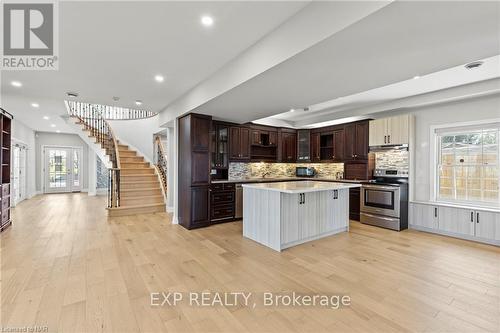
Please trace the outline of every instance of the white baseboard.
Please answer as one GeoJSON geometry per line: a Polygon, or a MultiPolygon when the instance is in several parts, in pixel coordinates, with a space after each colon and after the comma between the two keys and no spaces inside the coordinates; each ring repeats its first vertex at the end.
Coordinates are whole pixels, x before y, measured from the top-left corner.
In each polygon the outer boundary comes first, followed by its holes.
{"type": "Polygon", "coordinates": [[[461,234],[435,229],[425,227],[416,225],[410,224],[408,229],[411,229],[424,232],[432,233],[444,236],[448,236],[450,237],[457,238],[465,240],[478,242],[487,244],[492,245],[500,246],[500,241],[489,239],[468,235],[461,234]]]}
{"type": "Polygon", "coordinates": [[[173,215],[172,220],[172,224],[179,224],[178,220],[176,215],[173,215]]]}

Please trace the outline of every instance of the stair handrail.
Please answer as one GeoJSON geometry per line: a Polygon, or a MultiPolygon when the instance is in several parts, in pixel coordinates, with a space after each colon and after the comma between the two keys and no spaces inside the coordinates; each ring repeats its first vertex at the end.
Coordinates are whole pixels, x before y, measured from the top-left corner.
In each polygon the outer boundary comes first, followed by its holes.
{"type": "Polygon", "coordinates": [[[167,186],[167,166],[166,153],[162,143],[161,138],[158,134],[155,138],[156,151],[155,166],[159,172],[162,183],[162,185],[166,196],[167,186]]]}
{"type": "Polygon", "coordinates": [[[120,207],[120,173],[121,167],[119,155],[118,141],[109,123],[104,117],[98,105],[73,101],[65,101],[69,115],[78,119],[83,126],[85,130],[89,131],[92,135],[106,152],[110,159],[112,167],[108,169],[108,208],[120,207]]]}

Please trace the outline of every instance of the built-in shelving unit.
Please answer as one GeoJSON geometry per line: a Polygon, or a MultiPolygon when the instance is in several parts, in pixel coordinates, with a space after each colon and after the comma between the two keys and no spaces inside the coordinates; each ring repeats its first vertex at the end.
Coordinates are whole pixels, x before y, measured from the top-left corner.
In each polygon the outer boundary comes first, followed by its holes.
{"type": "Polygon", "coordinates": [[[0,152],[1,167],[0,172],[1,185],[0,194],[1,209],[0,210],[0,231],[2,231],[6,228],[11,225],[10,202],[10,190],[11,152],[11,138],[12,122],[13,116],[6,111],[0,108],[0,128],[1,132],[0,145],[2,148],[0,152]]]}

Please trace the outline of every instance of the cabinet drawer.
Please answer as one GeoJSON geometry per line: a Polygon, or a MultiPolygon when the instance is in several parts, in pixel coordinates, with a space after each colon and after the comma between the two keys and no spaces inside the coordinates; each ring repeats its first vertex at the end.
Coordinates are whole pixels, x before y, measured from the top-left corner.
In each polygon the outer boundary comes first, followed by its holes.
{"type": "Polygon", "coordinates": [[[4,197],[1,201],[2,212],[3,211],[4,211],[9,208],[10,208],[10,198],[8,197],[4,197]]]}
{"type": "Polygon", "coordinates": [[[232,204],[227,204],[223,205],[220,205],[212,206],[211,213],[211,218],[214,219],[230,218],[234,217],[234,205],[232,204]]]}
{"type": "Polygon", "coordinates": [[[10,193],[10,184],[3,184],[2,187],[2,196],[4,197],[9,195],[10,193]]]}
{"type": "Polygon", "coordinates": [[[214,191],[223,191],[224,184],[211,184],[210,187],[211,190],[214,191]]]}
{"type": "Polygon", "coordinates": [[[230,191],[235,189],[235,184],[233,183],[226,183],[228,184],[223,184],[223,190],[228,191],[230,191]]]}
{"type": "Polygon", "coordinates": [[[212,204],[225,203],[230,203],[234,202],[234,192],[212,192],[211,196],[211,200],[212,204]]]}

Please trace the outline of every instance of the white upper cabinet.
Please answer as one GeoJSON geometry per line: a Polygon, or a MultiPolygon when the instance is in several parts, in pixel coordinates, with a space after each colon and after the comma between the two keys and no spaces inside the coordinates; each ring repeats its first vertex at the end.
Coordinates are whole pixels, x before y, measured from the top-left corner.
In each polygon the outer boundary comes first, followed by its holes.
{"type": "Polygon", "coordinates": [[[370,121],[369,126],[369,145],[373,146],[396,145],[409,144],[410,115],[403,115],[388,118],[378,119],[370,121]]]}

